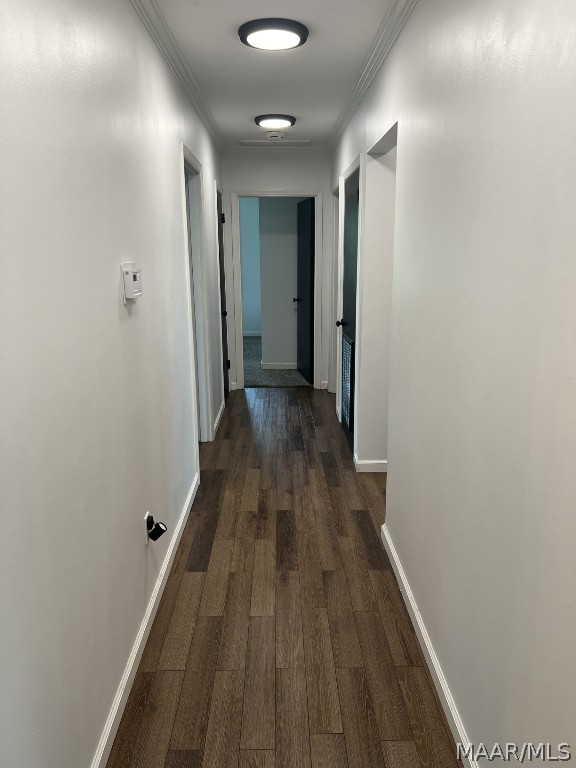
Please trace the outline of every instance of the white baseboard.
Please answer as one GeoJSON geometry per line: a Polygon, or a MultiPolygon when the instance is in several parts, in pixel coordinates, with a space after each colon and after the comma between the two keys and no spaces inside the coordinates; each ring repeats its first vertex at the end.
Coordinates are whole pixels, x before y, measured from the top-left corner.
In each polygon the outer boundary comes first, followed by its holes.
{"type": "Polygon", "coordinates": [[[199,485],[199,473],[197,472],[187,497],[174,533],[138,632],[109,712],[97,749],[90,768],[105,768],[137,670],[170,570],[180,539],[199,485]]]}
{"type": "Polygon", "coordinates": [[[214,437],[215,437],[218,430],[219,425],[225,408],[225,399],[223,399],[223,400],[218,413],[216,419],[214,423],[214,437]]]}
{"type": "Polygon", "coordinates": [[[328,381],[321,381],[320,384],[320,389],[328,389],[328,381]]]}
{"type": "Polygon", "coordinates": [[[267,370],[276,370],[276,369],[280,370],[297,369],[297,363],[261,363],[262,369],[267,370]]]}
{"type": "MultiPolygon", "coordinates": [[[[381,535],[384,547],[389,557],[411,619],[430,670],[440,700],[456,743],[461,743],[466,751],[470,742],[433,645],[427,630],[393,542],[387,527],[383,524],[381,535]]],[[[468,768],[478,768],[478,763],[471,758],[463,758],[468,768]]]]}
{"type": "Polygon", "coordinates": [[[360,460],[355,453],[354,456],[354,464],[357,472],[387,473],[387,460],[360,460]]]}
{"type": "Polygon", "coordinates": [[[230,382],[229,385],[230,391],[235,391],[239,389],[237,383],[238,382],[230,382]]]}

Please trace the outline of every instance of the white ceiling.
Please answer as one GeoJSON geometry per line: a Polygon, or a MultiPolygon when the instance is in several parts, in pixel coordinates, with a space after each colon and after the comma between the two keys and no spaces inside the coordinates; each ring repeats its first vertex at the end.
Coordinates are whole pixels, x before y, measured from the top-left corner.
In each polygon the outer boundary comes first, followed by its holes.
{"type": "Polygon", "coordinates": [[[350,105],[349,100],[360,97],[366,87],[366,78],[375,74],[416,0],[293,0],[289,5],[272,0],[132,0],[149,27],[154,26],[153,35],[181,79],[187,80],[188,90],[225,147],[240,146],[240,141],[266,139],[265,132],[253,123],[257,114],[277,112],[293,114],[298,122],[286,134],[289,139],[310,140],[313,147],[329,146],[350,105]],[[243,45],[238,38],[237,29],[243,22],[259,17],[289,17],[304,23],[310,31],[307,43],[300,48],[281,52],[259,51],[243,45]]]}

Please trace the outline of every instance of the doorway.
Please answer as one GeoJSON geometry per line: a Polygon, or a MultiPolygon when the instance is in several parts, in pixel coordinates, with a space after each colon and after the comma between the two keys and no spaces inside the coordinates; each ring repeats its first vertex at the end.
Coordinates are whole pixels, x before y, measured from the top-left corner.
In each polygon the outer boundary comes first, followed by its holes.
{"type": "Polygon", "coordinates": [[[223,376],[224,399],[226,400],[230,391],[229,376],[230,361],[228,355],[227,307],[226,296],[225,260],[224,249],[224,227],[225,219],[223,211],[222,194],[218,188],[216,192],[217,198],[218,243],[219,273],[221,324],[222,350],[223,376]]]}
{"type": "Polygon", "coordinates": [[[239,241],[240,247],[242,356],[245,387],[309,386],[314,384],[315,239],[315,198],[274,197],[239,197],[239,241]]]}
{"type": "Polygon", "coordinates": [[[197,415],[199,442],[205,442],[211,439],[209,420],[210,409],[209,392],[207,376],[205,333],[206,324],[204,316],[204,292],[202,288],[203,201],[202,190],[202,180],[200,166],[184,146],[184,175],[186,227],[189,267],[192,338],[192,352],[194,367],[194,390],[193,394],[197,415]]]}
{"type": "Polygon", "coordinates": [[[362,244],[358,260],[358,294],[355,393],[354,461],[357,471],[374,472],[386,472],[388,459],[388,394],[390,378],[390,356],[394,269],[396,192],[397,140],[398,128],[397,123],[368,151],[363,166],[361,233],[359,240],[362,244]]]}
{"type": "Polygon", "coordinates": [[[358,240],[358,225],[360,173],[358,168],[346,180],[344,186],[343,249],[342,306],[342,316],[335,324],[340,329],[341,365],[341,392],[340,396],[342,425],[351,448],[354,448],[355,414],[354,410],[355,388],[357,276],[358,240]]]}

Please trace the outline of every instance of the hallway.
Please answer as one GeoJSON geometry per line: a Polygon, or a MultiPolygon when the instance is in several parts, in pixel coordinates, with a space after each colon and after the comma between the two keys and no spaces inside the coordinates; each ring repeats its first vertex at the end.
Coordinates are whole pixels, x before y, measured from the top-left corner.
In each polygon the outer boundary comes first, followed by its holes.
{"type": "Polygon", "coordinates": [[[231,393],[215,442],[201,445],[201,484],[178,549],[108,763],[108,768],[306,768],[449,768],[457,765],[452,741],[440,711],[414,633],[386,555],[377,534],[385,516],[385,474],[355,474],[350,452],[334,412],[334,398],[323,391],[303,389],[251,389],[231,393]]]}

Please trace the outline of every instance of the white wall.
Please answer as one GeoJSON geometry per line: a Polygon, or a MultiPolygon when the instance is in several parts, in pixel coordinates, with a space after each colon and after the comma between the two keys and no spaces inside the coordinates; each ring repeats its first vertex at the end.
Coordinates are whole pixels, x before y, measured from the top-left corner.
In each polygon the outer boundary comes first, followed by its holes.
{"type": "Polygon", "coordinates": [[[262,367],[297,368],[297,306],[292,300],[297,294],[297,250],[298,246],[297,231],[297,208],[300,198],[260,198],[260,244],[262,303],[262,367]]]}
{"type": "MultiPolygon", "coordinates": [[[[118,686],[198,468],[190,342],[190,320],[180,144],[183,140],[202,162],[206,212],[207,293],[215,310],[209,317],[214,371],[220,365],[214,184],[218,171],[213,145],[130,4],[106,0],[6,0],[0,26],[1,153],[0,198],[1,231],[0,324],[0,477],[3,535],[1,564],[0,765],[30,768],[85,768],[90,765],[118,686]],[[133,258],[142,269],[144,294],[129,311],[120,299],[120,261],[133,258]],[[146,549],[143,519],[147,509],[167,524],[170,533],[146,549]]],[[[217,410],[221,382],[213,376],[213,406],[217,410]]]]}
{"type": "Polygon", "coordinates": [[[252,197],[240,198],[239,205],[240,231],[241,276],[242,288],[242,331],[244,336],[261,336],[261,290],[260,267],[260,233],[259,210],[259,199],[252,197]]]}
{"type": "Polygon", "coordinates": [[[576,745],[576,669],[573,660],[576,631],[576,515],[576,404],[574,385],[576,378],[576,261],[573,256],[576,239],[576,146],[573,129],[576,119],[576,6],[572,1],[498,0],[431,0],[419,3],[339,146],[335,159],[334,178],[399,120],[389,427],[389,473],[387,527],[471,741],[566,741],[576,745]]]}
{"type": "MultiPolygon", "coordinates": [[[[263,152],[244,151],[238,154],[232,153],[224,155],[222,162],[225,204],[231,215],[226,225],[227,265],[230,278],[227,282],[227,287],[232,285],[233,268],[232,249],[234,230],[234,217],[238,214],[232,210],[231,193],[311,196],[317,193],[322,193],[322,251],[316,254],[316,263],[320,280],[320,311],[321,319],[317,339],[320,349],[319,384],[326,386],[329,378],[328,363],[328,352],[330,344],[334,343],[335,315],[332,304],[332,284],[333,264],[332,241],[332,207],[330,187],[330,162],[328,156],[270,149],[263,152]]],[[[231,381],[235,383],[237,375],[237,360],[242,351],[230,340],[231,381]]],[[[229,290],[228,304],[231,310],[235,299],[229,290]]],[[[335,380],[335,369],[330,374],[330,383],[335,380]]],[[[232,322],[229,326],[232,336],[232,322]]]]}

